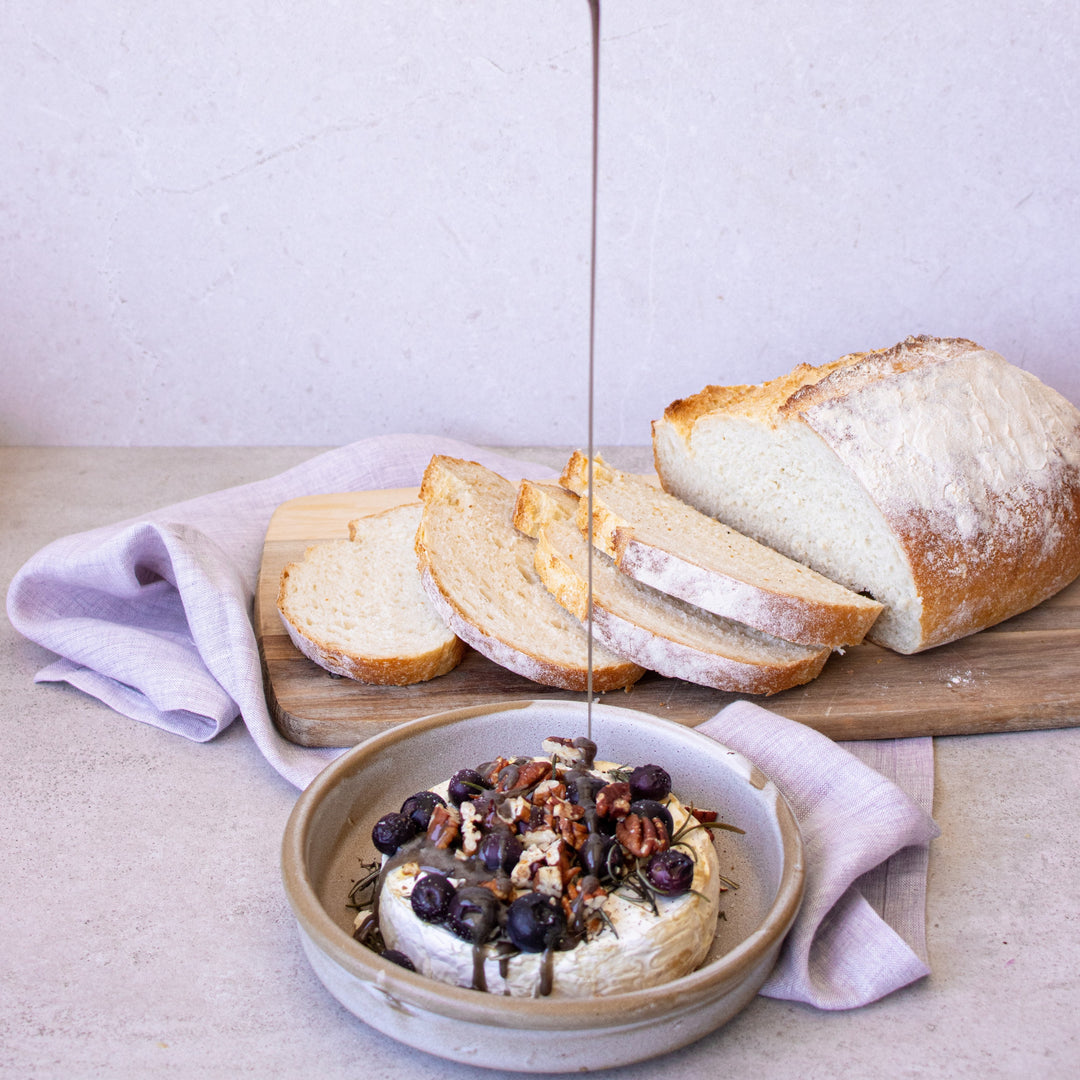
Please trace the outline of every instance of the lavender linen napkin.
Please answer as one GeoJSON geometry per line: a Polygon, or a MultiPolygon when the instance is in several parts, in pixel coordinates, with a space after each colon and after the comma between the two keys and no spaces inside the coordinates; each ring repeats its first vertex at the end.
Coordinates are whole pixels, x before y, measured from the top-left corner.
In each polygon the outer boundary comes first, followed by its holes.
{"type": "MultiPolygon", "coordinates": [[[[35,554],[17,573],[7,594],[7,612],[15,629],[60,657],[36,675],[38,682],[66,681],[131,717],[197,741],[210,740],[240,716],[267,761],[294,786],[305,787],[340,750],[299,748],[279,736],[268,713],[252,619],[252,605],[266,526],[279,503],[303,494],[416,486],[433,452],[475,459],[509,477],[545,478],[551,471],[447,439],[402,435],[365,440],[331,451],[278,476],[157,510],[142,517],[60,539],[35,554]]],[[[928,842],[937,832],[930,815],[933,775],[932,743],[928,738],[841,745],[749,702],[736,702],[698,728],[749,758],[778,784],[798,816],[807,846],[807,897],[776,969],[761,992],[832,1010],[866,1004],[926,974],[924,934],[928,842]]]]}
{"type": "Polygon", "coordinates": [[[39,682],[67,681],[123,714],[198,741],[210,740],[240,715],[267,761],[292,784],[302,788],[340,751],[303,749],[281,738],[269,717],[252,619],[252,606],[266,528],[276,507],[291,498],[307,494],[417,486],[433,453],[474,459],[513,479],[548,477],[550,470],[452,440],[399,434],[360,441],[324,454],[268,480],[236,487],[148,513],[143,517],[59,539],[34,555],[15,575],[7,595],[8,618],[19,632],[61,657],[36,675],[39,682]]]}
{"type": "Polygon", "coordinates": [[[803,836],[807,874],[803,906],[783,948],[779,962],[760,992],[767,996],[805,1002],[822,1009],[848,1009],[872,1002],[928,974],[925,941],[925,905],[929,842],[939,831],[931,816],[933,789],[933,749],[930,737],[837,743],[811,729],[746,701],[736,701],[696,728],[754,762],[778,786],[798,819],[803,836]]]}

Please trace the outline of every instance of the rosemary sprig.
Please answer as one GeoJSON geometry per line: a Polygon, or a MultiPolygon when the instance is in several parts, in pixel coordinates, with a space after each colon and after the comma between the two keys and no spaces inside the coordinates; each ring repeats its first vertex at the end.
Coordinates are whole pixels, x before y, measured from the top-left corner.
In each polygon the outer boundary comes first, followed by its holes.
{"type": "Polygon", "coordinates": [[[698,829],[729,831],[741,835],[745,835],[745,830],[735,825],[721,821],[709,822],[701,822],[694,816],[691,808],[689,815],[671,839],[670,844],[674,845],[681,841],[683,837],[698,829]]]}
{"type": "Polygon", "coordinates": [[[362,910],[372,906],[374,901],[374,895],[364,898],[362,894],[367,890],[372,890],[379,877],[380,867],[378,863],[362,863],[361,868],[367,872],[353,884],[349,892],[346,907],[356,910],[362,910]]]}

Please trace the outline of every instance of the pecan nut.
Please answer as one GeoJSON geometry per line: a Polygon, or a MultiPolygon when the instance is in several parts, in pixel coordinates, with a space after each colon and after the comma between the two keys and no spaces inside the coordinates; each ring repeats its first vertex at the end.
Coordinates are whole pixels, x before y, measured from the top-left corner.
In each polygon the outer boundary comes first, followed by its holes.
{"type": "Polygon", "coordinates": [[[588,828],[585,824],[567,817],[560,816],[555,819],[561,837],[567,845],[578,851],[581,848],[589,836],[588,828]]]}
{"type": "Polygon", "coordinates": [[[595,800],[596,810],[600,817],[605,818],[619,819],[624,818],[628,814],[631,803],[630,787],[628,782],[614,782],[606,785],[597,792],[595,800]]]}
{"type": "Polygon", "coordinates": [[[544,760],[542,761],[531,761],[524,764],[520,768],[515,786],[516,789],[529,789],[546,779],[552,774],[552,765],[550,761],[544,760]]]}
{"type": "Polygon", "coordinates": [[[592,764],[596,751],[595,745],[589,740],[581,738],[574,739],[553,736],[543,740],[542,749],[544,753],[555,758],[563,764],[573,766],[582,765],[588,768],[592,764]]]}
{"type": "Polygon", "coordinates": [[[431,816],[426,834],[436,848],[443,849],[449,848],[457,838],[460,832],[460,819],[456,812],[445,806],[436,806],[431,816]]]}
{"type": "Polygon", "coordinates": [[[502,901],[509,901],[512,896],[513,888],[509,877],[502,877],[479,882],[480,887],[487,889],[498,899],[502,901]]]}
{"type": "Polygon", "coordinates": [[[542,805],[554,800],[561,800],[565,798],[566,792],[566,786],[560,781],[550,777],[541,781],[533,791],[531,801],[536,805],[542,805]]]}
{"type": "Polygon", "coordinates": [[[646,858],[660,851],[666,850],[670,844],[665,823],[659,819],[645,817],[635,813],[626,815],[618,824],[616,830],[616,838],[621,845],[637,858],[646,858]]]}

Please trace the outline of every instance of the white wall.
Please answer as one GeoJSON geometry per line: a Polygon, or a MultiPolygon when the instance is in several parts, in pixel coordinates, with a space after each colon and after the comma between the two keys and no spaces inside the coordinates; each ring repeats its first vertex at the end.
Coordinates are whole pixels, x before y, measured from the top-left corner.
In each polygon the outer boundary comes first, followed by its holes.
{"type": "MultiPolygon", "coordinates": [[[[12,444],[338,444],[377,432],[424,431],[490,443],[583,443],[586,432],[589,61],[586,0],[156,0],[71,0],[27,5],[9,0],[0,23],[0,442],[12,444]]],[[[597,442],[647,443],[650,421],[671,400],[711,382],[753,381],[922,332],[971,337],[1032,371],[1080,403],[1080,6],[1072,0],[832,0],[607,0],[603,8],[597,442]]]]}

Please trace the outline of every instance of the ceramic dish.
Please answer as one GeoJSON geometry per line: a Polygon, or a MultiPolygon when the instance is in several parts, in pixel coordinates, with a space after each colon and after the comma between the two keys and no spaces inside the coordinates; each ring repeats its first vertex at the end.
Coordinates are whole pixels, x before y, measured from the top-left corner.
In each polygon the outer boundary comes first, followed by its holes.
{"type": "Polygon", "coordinates": [[[751,1000],[768,975],[801,903],[804,878],[802,841],[796,821],[776,787],[745,758],[692,729],[631,710],[598,704],[593,706],[592,735],[600,758],[635,764],[660,763],[672,774],[680,798],[719,810],[725,820],[738,824],[746,834],[720,833],[721,872],[740,887],[723,895],[723,914],[710,955],[700,969],[660,987],[598,998],[508,998],[442,984],[395,966],[351,938],[354,912],[346,906],[349,888],[376,854],[369,838],[373,823],[411,794],[499,754],[536,754],[544,737],[585,735],[587,713],[583,703],[564,701],[519,701],[444,712],[405,724],[358,745],[333,762],[301,795],[290,817],[283,841],[283,879],[306,955],[328,991],[361,1020],[407,1045],[459,1062],[517,1072],[552,1072],[600,1069],[640,1061],[686,1045],[725,1023],[751,1000]]]}

